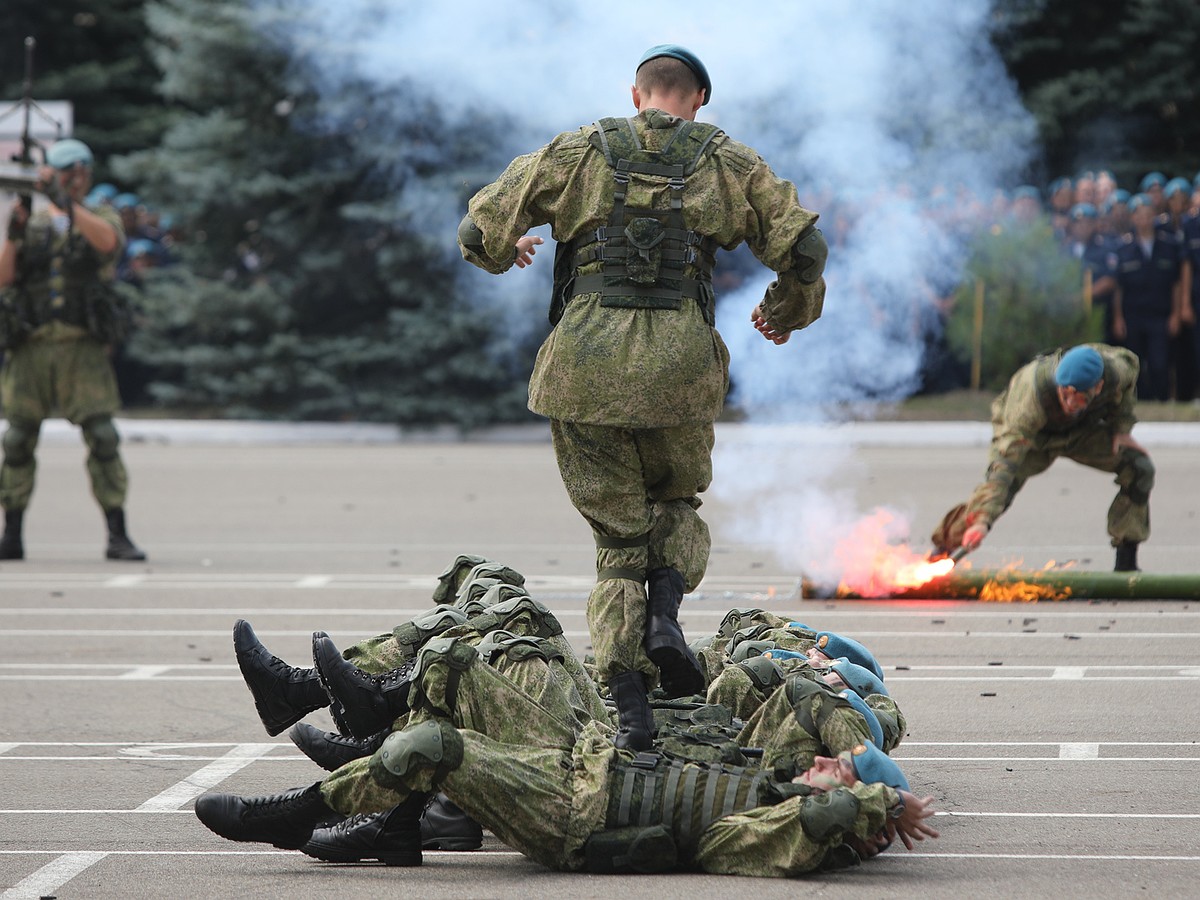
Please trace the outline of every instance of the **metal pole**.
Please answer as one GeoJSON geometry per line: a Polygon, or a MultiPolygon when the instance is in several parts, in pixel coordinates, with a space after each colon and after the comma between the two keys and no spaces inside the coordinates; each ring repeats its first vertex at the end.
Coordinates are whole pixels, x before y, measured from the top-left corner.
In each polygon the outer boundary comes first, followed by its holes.
{"type": "Polygon", "coordinates": [[[983,331],[984,307],[984,285],[982,279],[977,278],[975,282],[974,309],[974,321],[972,351],[971,382],[971,390],[979,390],[981,383],[983,331]]]}

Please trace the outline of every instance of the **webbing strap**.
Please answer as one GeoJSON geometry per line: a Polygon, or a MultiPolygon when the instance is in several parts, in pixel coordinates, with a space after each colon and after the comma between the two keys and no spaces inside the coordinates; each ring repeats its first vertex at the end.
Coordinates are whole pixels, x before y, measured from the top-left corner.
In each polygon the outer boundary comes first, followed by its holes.
{"type": "Polygon", "coordinates": [[[602,549],[622,549],[643,547],[648,545],[649,539],[649,532],[632,537],[622,537],[593,534],[596,547],[602,549]]]}
{"type": "Polygon", "coordinates": [[[683,770],[683,763],[674,760],[670,766],[666,781],[662,816],[664,825],[669,829],[672,825],[674,814],[674,803],[679,780],[683,770]]]}
{"type": "Polygon", "coordinates": [[[691,766],[685,778],[683,793],[683,800],[681,813],[680,832],[684,842],[688,841],[690,837],[695,794],[695,788],[700,769],[695,766],[691,766]]]}
{"type": "Polygon", "coordinates": [[[603,581],[621,579],[629,580],[640,583],[644,582],[646,577],[644,570],[619,567],[606,567],[599,570],[597,574],[597,581],[603,581]]]}
{"type": "Polygon", "coordinates": [[[702,802],[700,828],[701,832],[706,829],[713,819],[713,808],[717,790],[717,785],[719,778],[716,771],[709,770],[707,781],[702,802]]]}

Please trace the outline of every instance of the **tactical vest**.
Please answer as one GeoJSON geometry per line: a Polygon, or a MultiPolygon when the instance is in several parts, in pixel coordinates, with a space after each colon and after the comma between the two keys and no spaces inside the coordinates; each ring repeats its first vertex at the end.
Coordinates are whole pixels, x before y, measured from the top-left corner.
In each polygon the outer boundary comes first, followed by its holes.
{"type": "Polygon", "coordinates": [[[17,316],[30,332],[54,320],[85,329],[94,337],[107,343],[123,340],[128,326],[128,308],[124,299],[111,284],[101,281],[99,275],[104,261],[85,238],[73,230],[60,237],[49,220],[38,217],[28,225],[26,237],[19,252],[11,302],[17,316]]]}
{"type": "Polygon", "coordinates": [[[715,262],[716,241],[686,228],[683,219],[683,198],[687,180],[710,151],[713,139],[723,132],[713,125],[682,120],[660,151],[643,149],[632,119],[603,118],[588,140],[602,153],[614,176],[613,204],[607,225],[556,246],[555,280],[550,319],[556,325],[570,299],[582,293],[600,293],[602,307],[680,310],[684,297],[698,302],[708,323],[713,325],[715,298],[711,278],[715,262]],[[632,178],[670,186],[669,206],[665,209],[645,209],[626,206],[628,187],[632,178]],[[603,263],[600,274],[578,275],[579,268],[595,261],[603,263]],[[699,269],[699,277],[688,277],[683,274],[689,264],[699,269]]]}
{"type": "Polygon", "coordinates": [[[741,766],[697,763],[668,758],[653,752],[640,753],[631,761],[620,759],[614,763],[609,776],[610,794],[605,823],[606,829],[634,826],[645,827],[661,824],[670,830],[681,847],[694,847],[702,832],[717,818],[779,801],[770,795],[770,772],[741,766]]]}

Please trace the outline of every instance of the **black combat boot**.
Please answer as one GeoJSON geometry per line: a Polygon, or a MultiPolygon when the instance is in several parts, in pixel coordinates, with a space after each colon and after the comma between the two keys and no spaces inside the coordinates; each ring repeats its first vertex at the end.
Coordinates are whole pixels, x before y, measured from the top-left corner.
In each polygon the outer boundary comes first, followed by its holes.
{"type": "Polygon", "coordinates": [[[389,866],[415,867],[422,864],[422,841],[420,820],[428,798],[425,793],[413,793],[404,802],[387,812],[352,816],[332,826],[313,830],[310,838],[300,849],[307,855],[329,862],[358,862],[363,860],[376,859],[389,866]]]}
{"type": "Polygon", "coordinates": [[[477,849],[482,846],[483,828],[443,793],[438,793],[426,805],[421,820],[421,839],[423,849],[450,851],[468,851],[477,849]]]}
{"type": "Polygon", "coordinates": [[[613,742],[616,747],[637,752],[650,750],[655,729],[653,714],[649,704],[645,676],[640,672],[623,672],[609,679],[608,686],[617,707],[619,730],[613,742]]]}
{"type": "Polygon", "coordinates": [[[298,748],[313,761],[328,771],[333,771],[354,760],[372,755],[382,744],[390,732],[385,730],[364,740],[348,737],[335,732],[324,732],[313,726],[303,722],[297,722],[289,732],[289,737],[298,748]]]}
{"type": "Polygon", "coordinates": [[[105,510],[105,515],[108,531],[108,541],[106,551],[106,558],[112,560],[137,561],[143,561],[147,558],[144,552],[133,544],[126,532],[124,509],[105,510]]]}
{"type": "Polygon", "coordinates": [[[258,639],[249,623],[239,619],[234,625],[233,636],[236,658],[243,677],[253,696],[256,709],[269,735],[276,735],[311,712],[329,706],[329,699],[316,672],[310,668],[299,668],[291,666],[272,654],[258,639]]]}
{"type": "Polygon", "coordinates": [[[284,849],[302,849],[311,838],[316,825],[337,815],[322,799],[319,782],[306,788],[298,788],[279,795],[245,798],[231,794],[206,794],[196,799],[195,812],[200,821],[217,834],[230,840],[244,842],[265,842],[284,849]]]}
{"type": "Polygon", "coordinates": [[[409,711],[408,698],[415,661],[406,662],[403,666],[381,675],[371,675],[362,671],[344,659],[326,633],[316,632],[313,636],[313,651],[314,665],[330,701],[330,712],[340,731],[361,739],[367,739],[381,731],[388,730],[397,717],[409,711]]]}
{"type": "Polygon", "coordinates": [[[677,613],[684,594],[683,574],[672,568],[659,568],[647,572],[648,596],[647,621],[644,645],[647,654],[660,671],[662,687],[669,699],[705,693],[706,686],[699,662],[686,642],[677,620],[677,613]]]}
{"type": "Polygon", "coordinates": [[[1114,572],[1135,572],[1140,571],[1137,562],[1137,553],[1138,543],[1130,541],[1122,541],[1117,545],[1114,572]]]}
{"type": "Polygon", "coordinates": [[[24,560],[24,552],[22,536],[23,510],[5,510],[5,525],[3,534],[0,538],[0,560],[24,560]]]}

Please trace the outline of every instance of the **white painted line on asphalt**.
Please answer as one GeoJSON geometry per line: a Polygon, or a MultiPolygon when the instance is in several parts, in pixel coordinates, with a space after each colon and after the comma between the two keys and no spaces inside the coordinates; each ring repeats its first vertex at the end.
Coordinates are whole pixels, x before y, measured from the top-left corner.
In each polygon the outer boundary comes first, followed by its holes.
{"type": "Polygon", "coordinates": [[[21,745],[22,744],[16,743],[0,743],[0,756],[21,745]]]}
{"type": "Polygon", "coordinates": [[[15,816],[26,815],[103,815],[107,816],[116,815],[191,815],[193,811],[189,809],[168,809],[150,810],[128,809],[0,809],[0,815],[11,815],[15,816]]]}
{"type": "Polygon", "coordinates": [[[145,680],[159,676],[170,670],[173,667],[166,665],[142,665],[134,667],[131,671],[115,676],[115,680],[145,680]]]}
{"type": "Polygon", "coordinates": [[[1200,856],[1136,855],[1047,854],[1003,854],[981,853],[935,853],[907,852],[898,854],[888,854],[886,859],[936,859],[940,858],[961,859],[1038,860],[1131,861],[1185,861],[1189,862],[1200,861],[1200,856]]]}
{"type": "Polygon", "coordinates": [[[101,851],[71,851],[64,854],[30,875],[0,895],[3,900],[15,900],[27,898],[40,898],[53,895],[59,888],[94,864],[104,859],[109,854],[101,851]]]}
{"type": "Polygon", "coordinates": [[[982,812],[940,811],[935,812],[934,816],[959,817],[1033,818],[1091,818],[1114,819],[1200,819],[1200,814],[1154,814],[1099,812],[1091,813],[1022,812],[982,812]]]}
{"type": "Polygon", "coordinates": [[[1087,666],[1061,666],[1055,668],[1051,677],[1054,679],[1084,679],[1087,666]]]}
{"type": "Polygon", "coordinates": [[[188,777],[140,805],[137,810],[143,812],[176,809],[186,804],[272,750],[276,744],[255,743],[238,745],[222,758],[200,769],[188,777]]]}
{"type": "MultiPolygon", "coordinates": [[[[53,855],[77,852],[95,852],[111,856],[255,856],[274,855],[296,857],[297,851],[291,850],[123,850],[101,851],[74,851],[58,849],[23,849],[21,850],[0,850],[0,856],[29,855],[53,855]]],[[[485,856],[522,856],[518,851],[501,849],[480,848],[470,852],[473,858],[485,856]]],[[[423,857],[434,857],[463,858],[463,851],[423,850],[423,857]]]]}
{"type": "Polygon", "coordinates": [[[147,576],[143,574],[125,574],[123,575],[113,576],[104,582],[104,587],[114,588],[133,587],[145,581],[147,576]]]}
{"type": "Polygon", "coordinates": [[[1093,760],[1099,758],[1099,743],[1063,743],[1059,749],[1059,758],[1067,760],[1093,760]]]}
{"type": "Polygon", "coordinates": [[[310,575],[298,579],[295,583],[295,587],[300,588],[319,588],[327,586],[333,580],[333,576],[325,575],[310,575]]]}

